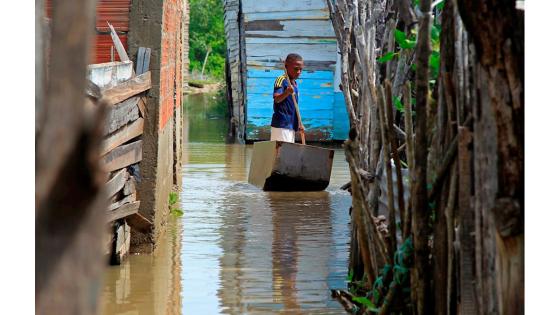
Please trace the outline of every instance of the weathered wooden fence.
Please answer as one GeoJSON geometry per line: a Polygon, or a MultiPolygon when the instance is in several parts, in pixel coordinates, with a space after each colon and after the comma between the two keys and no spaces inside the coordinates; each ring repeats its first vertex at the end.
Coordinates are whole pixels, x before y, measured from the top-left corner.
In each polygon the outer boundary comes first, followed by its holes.
{"type": "MultiPolygon", "coordinates": [[[[524,292],[523,120],[524,114],[523,41],[523,12],[516,9],[513,1],[418,1],[384,1],[338,0],[327,1],[340,48],[342,63],[342,84],[351,127],[345,150],[352,177],[352,236],[350,266],[354,291],[368,296],[357,303],[364,313],[376,308],[380,314],[523,314],[524,292]],[[407,179],[410,184],[410,199],[407,194],[407,179]],[[379,217],[385,209],[388,218],[379,217]]],[[[335,295],[351,307],[357,300],[338,290],[335,295]]]]}
{"type": "Polygon", "coordinates": [[[151,74],[148,70],[150,49],[140,48],[135,72],[132,61],[116,62],[88,66],[88,77],[94,85],[93,89],[99,88],[99,93],[107,109],[106,119],[103,128],[103,138],[100,151],[103,169],[109,174],[105,189],[106,196],[109,203],[106,222],[112,223],[113,236],[107,250],[111,252],[111,262],[118,264],[128,252],[130,245],[130,227],[145,233],[149,233],[153,223],[138,212],[140,201],[135,187],[141,182],[139,164],[142,159],[142,136],[147,113],[145,108],[146,92],[151,86],[151,74]]]}

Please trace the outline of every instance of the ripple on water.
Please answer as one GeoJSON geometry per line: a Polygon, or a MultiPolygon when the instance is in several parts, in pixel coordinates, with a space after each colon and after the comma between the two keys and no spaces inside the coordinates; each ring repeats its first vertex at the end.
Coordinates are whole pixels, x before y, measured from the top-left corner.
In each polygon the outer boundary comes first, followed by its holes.
{"type": "Polygon", "coordinates": [[[349,193],[338,189],[349,180],[342,150],[336,150],[330,186],[324,192],[264,192],[246,182],[252,148],[248,146],[199,142],[189,144],[185,147],[181,201],[184,216],[178,220],[171,219],[166,233],[154,255],[131,256],[122,266],[109,268],[103,293],[103,313],[108,314],[310,314],[344,314],[342,307],[330,298],[329,289],[344,287],[348,262],[349,222],[348,209],[351,203],[349,193]]]}

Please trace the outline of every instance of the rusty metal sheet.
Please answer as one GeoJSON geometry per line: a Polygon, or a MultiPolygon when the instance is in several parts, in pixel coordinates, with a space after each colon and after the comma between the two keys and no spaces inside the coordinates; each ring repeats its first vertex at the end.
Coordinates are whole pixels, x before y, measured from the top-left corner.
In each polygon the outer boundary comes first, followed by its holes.
{"type": "MultiPolygon", "coordinates": [[[[111,23],[119,34],[119,38],[127,50],[127,34],[129,30],[129,16],[131,0],[98,0],[96,11],[96,23],[95,28],[97,33],[95,37],[95,42],[92,46],[91,58],[91,63],[103,63],[111,61],[111,47],[113,44],[109,32],[107,22],[111,23]]],[[[46,16],[52,18],[52,0],[47,0],[45,4],[46,16]]],[[[115,51],[115,61],[118,61],[118,57],[115,51]]]]}

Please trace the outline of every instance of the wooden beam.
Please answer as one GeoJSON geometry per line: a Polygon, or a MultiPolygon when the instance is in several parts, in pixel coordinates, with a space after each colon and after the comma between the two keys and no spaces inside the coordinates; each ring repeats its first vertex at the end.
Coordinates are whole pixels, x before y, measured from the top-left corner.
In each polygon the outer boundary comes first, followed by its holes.
{"type": "Polygon", "coordinates": [[[135,177],[130,177],[126,182],[124,185],[123,189],[123,193],[125,196],[136,193],[136,189],[135,185],[136,181],[134,178],[135,177]]]}
{"type": "Polygon", "coordinates": [[[111,204],[108,208],[109,211],[111,211],[120,207],[125,204],[136,201],[137,200],[135,192],[134,194],[129,195],[120,200],[116,202],[111,204]]]}
{"type": "Polygon", "coordinates": [[[102,96],[101,89],[95,83],[88,79],[87,78],[86,85],[86,95],[96,100],[100,99],[102,96]]]}
{"type": "Polygon", "coordinates": [[[122,169],[114,175],[105,185],[105,190],[107,193],[107,197],[110,198],[123,188],[123,187],[129,178],[129,175],[126,169],[122,169]]]}
{"type": "Polygon", "coordinates": [[[125,258],[128,254],[129,253],[131,236],[130,226],[125,223],[123,226],[124,227],[123,232],[120,236],[120,238],[117,238],[117,254],[119,258],[119,264],[123,262],[125,258]]]}
{"type": "Polygon", "coordinates": [[[121,102],[131,97],[149,89],[151,86],[151,72],[149,71],[144,73],[111,88],[107,89],[103,91],[103,97],[104,101],[111,105],[121,102]]]}
{"type": "Polygon", "coordinates": [[[110,152],[102,158],[102,163],[106,171],[113,171],[127,166],[139,162],[142,158],[142,139],[137,141],[126,145],[119,146],[110,152]]]}
{"type": "Polygon", "coordinates": [[[139,47],[138,50],[137,54],[136,67],[136,72],[137,74],[141,74],[141,69],[143,68],[143,64],[144,56],[146,49],[145,47],[139,47]]]}
{"type": "Polygon", "coordinates": [[[114,46],[116,49],[118,54],[121,61],[128,61],[130,60],[123,45],[118,36],[115,30],[112,25],[108,22],[107,23],[110,29],[110,33],[114,46]]]}
{"type": "Polygon", "coordinates": [[[150,233],[153,225],[153,223],[139,213],[134,213],[126,218],[126,222],[134,229],[140,232],[145,233],[150,233]]]}
{"type": "Polygon", "coordinates": [[[149,66],[151,54],[151,50],[150,48],[140,47],[138,51],[137,61],[136,68],[136,73],[138,74],[142,74],[148,71],[149,70],[149,66]]]}
{"type": "Polygon", "coordinates": [[[101,156],[109,152],[120,145],[136,137],[140,136],[143,132],[144,122],[144,118],[139,118],[130,124],[126,125],[105,139],[103,141],[101,145],[101,156]]]}
{"type": "Polygon", "coordinates": [[[132,97],[114,106],[109,107],[109,111],[105,120],[104,133],[106,135],[112,133],[125,125],[130,122],[135,120],[139,118],[139,105],[140,97],[132,97]]]}
{"type": "Polygon", "coordinates": [[[124,222],[116,231],[115,230],[113,243],[111,245],[111,262],[110,260],[111,265],[120,265],[129,251],[130,245],[130,226],[124,222]]]}
{"type": "Polygon", "coordinates": [[[107,213],[106,222],[111,222],[117,220],[121,218],[127,217],[134,214],[138,212],[140,201],[136,201],[129,203],[125,204],[114,210],[105,212],[107,213]]]}
{"type": "Polygon", "coordinates": [[[143,118],[146,118],[146,98],[147,97],[143,96],[141,98],[140,96],[140,101],[138,103],[138,108],[140,112],[140,116],[143,118]]]}

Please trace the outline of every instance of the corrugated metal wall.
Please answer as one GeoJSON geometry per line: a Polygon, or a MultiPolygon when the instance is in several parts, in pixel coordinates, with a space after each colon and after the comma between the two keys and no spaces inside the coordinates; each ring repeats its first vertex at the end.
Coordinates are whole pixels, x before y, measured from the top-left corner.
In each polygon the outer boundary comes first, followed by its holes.
{"type": "MultiPolygon", "coordinates": [[[[119,36],[125,48],[128,49],[127,44],[127,34],[129,30],[129,16],[131,0],[98,0],[97,4],[96,19],[96,29],[97,33],[95,39],[95,44],[92,50],[92,58],[91,63],[102,63],[111,61],[111,51],[112,41],[109,33],[109,29],[107,25],[107,21],[113,25],[119,36]]],[[[47,0],[46,3],[47,16],[52,17],[52,7],[51,0],[47,0]]],[[[116,51],[114,53],[116,61],[120,60],[116,51]]]]}
{"type": "Polygon", "coordinates": [[[348,131],[348,120],[343,98],[335,83],[335,71],[337,76],[337,44],[325,0],[305,0],[301,1],[281,0],[242,0],[242,4],[247,72],[247,97],[246,138],[250,140],[268,140],[270,136],[270,123],[273,111],[272,91],[275,78],[283,73],[283,65],[280,61],[290,52],[299,53],[304,58],[305,70],[298,81],[300,90],[300,109],[303,122],[306,128],[306,139],[320,141],[339,139],[345,139],[348,131]]]}

